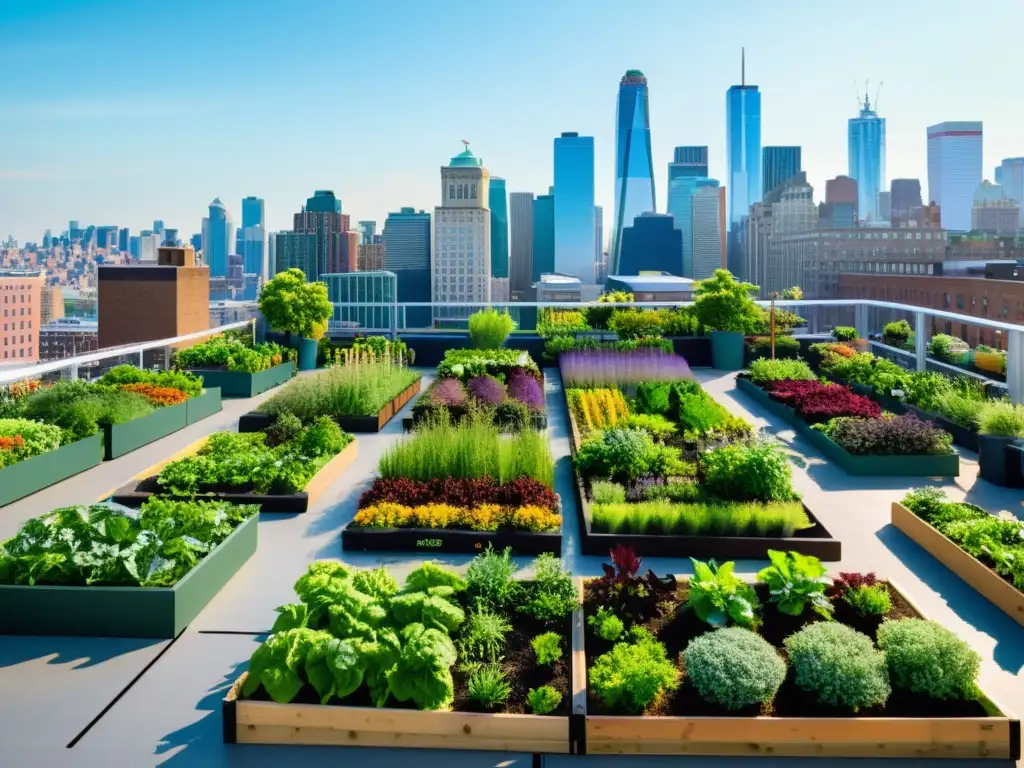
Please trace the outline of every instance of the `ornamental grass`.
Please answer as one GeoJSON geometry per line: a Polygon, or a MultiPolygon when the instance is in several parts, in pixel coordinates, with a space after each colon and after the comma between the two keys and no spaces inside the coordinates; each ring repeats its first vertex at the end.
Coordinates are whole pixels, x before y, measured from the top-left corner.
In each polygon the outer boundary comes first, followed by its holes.
{"type": "Polygon", "coordinates": [[[418,506],[410,506],[389,502],[384,502],[358,511],[353,521],[356,525],[369,528],[399,528],[408,527],[434,529],[463,529],[477,531],[492,531],[507,529],[535,532],[557,532],[561,527],[561,517],[558,513],[537,506],[507,507],[494,504],[485,504],[470,508],[443,504],[430,504],[418,506]]]}
{"type": "Polygon", "coordinates": [[[438,478],[493,478],[502,484],[524,477],[533,478],[551,489],[554,481],[554,464],[546,436],[529,429],[503,438],[496,426],[477,417],[469,417],[455,424],[444,418],[435,419],[422,426],[414,435],[389,448],[380,461],[379,470],[383,478],[403,477],[419,481],[428,481],[438,478]]]}
{"type": "Polygon", "coordinates": [[[621,351],[602,349],[566,351],[560,358],[560,367],[564,387],[569,388],[615,388],[632,389],[641,382],[662,381],[673,381],[694,378],[685,358],[661,350],[644,348],[630,351],[621,351]]]}
{"type": "Polygon", "coordinates": [[[797,531],[813,526],[800,502],[699,504],[678,504],[667,501],[649,501],[639,503],[594,504],[591,508],[591,520],[594,531],[601,533],[622,534],[721,536],[790,537],[797,531]]]}

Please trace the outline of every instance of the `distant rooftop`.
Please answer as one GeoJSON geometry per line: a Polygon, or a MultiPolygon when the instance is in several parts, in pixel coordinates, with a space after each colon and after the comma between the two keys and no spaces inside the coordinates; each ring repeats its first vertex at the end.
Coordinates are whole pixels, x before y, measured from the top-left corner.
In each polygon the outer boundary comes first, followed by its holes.
{"type": "Polygon", "coordinates": [[[695,281],[689,278],[681,277],[665,273],[658,274],[624,275],[612,275],[607,278],[609,283],[615,282],[627,286],[634,292],[682,292],[691,291],[695,281]]]}
{"type": "Polygon", "coordinates": [[[19,278],[40,277],[44,273],[40,270],[18,269],[0,269],[0,278],[4,277],[19,278]]]}
{"type": "Polygon", "coordinates": [[[483,167],[483,160],[475,156],[467,144],[463,152],[451,159],[449,167],[483,167]]]}
{"type": "Polygon", "coordinates": [[[643,73],[639,70],[635,70],[631,69],[626,71],[626,72],[620,81],[620,86],[627,85],[647,85],[647,80],[643,73]]]}

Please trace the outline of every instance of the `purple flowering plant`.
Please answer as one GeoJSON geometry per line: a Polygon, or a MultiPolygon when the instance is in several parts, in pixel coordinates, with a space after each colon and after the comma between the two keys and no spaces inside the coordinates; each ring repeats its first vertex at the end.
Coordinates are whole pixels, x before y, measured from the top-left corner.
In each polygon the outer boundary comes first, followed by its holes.
{"type": "Polygon", "coordinates": [[[523,403],[533,412],[539,412],[544,410],[545,404],[543,388],[537,378],[530,373],[520,370],[508,375],[507,392],[508,397],[523,403]]]}
{"type": "Polygon", "coordinates": [[[487,375],[482,375],[470,379],[467,385],[468,393],[478,400],[489,405],[497,406],[503,402],[506,398],[506,386],[493,376],[487,375]]]}
{"type": "Polygon", "coordinates": [[[560,359],[560,368],[564,387],[569,388],[631,388],[642,382],[675,381],[694,378],[686,360],[682,357],[659,349],[642,348],[629,351],[622,351],[606,349],[576,350],[565,352],[560,359]]]}

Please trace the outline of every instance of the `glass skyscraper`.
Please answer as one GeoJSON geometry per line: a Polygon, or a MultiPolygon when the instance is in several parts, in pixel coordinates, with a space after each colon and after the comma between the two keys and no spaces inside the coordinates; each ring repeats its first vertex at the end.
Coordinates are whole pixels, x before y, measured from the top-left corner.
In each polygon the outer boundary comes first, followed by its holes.
{"type": "Polygon", "coordinates": [[[555,190],[552,186],[547,195],[538,195],[533,202],[533,248],[532,283],[538,282],[541,275],[555,272],[555,190]]]}
{"type": "Polygon", "coordinates": [[[762,174],[763,188],[761,199],[778,186],[788,181],[802,171],[801,146],[765,146],[763,150],[762,174]]]}
{"type": "Polygon", "coordinates": [[[327,284],[329,301],[335,306],[331,323],[341,328],[383,331],[392,328],[394,311],[392,307],[354,307],[349,305],[364,303],[390,303],[395,301],[397,278],[395,273],[387,271],[370,271],[366,272],[323,274],[321,279],[327,284]]]}
{"type": "Polygon", "coordinates": [[[202,244],[204,260],[209,269],[210,277],[228,277],[229,252],[234,242],[234,227],[230,216],[220,199],[216,197],[209,207],[209,216],[203,220],[202,244]]]}
{"type": "Polygon", "coordinates": [[[574,132],[566,132],[554,140],[554,272],[577,277],[583,284],[594,284],[596,271],[595,210],[594,139],[574,132]]]}
{"type": "Polygon", "coordinates": [[[248,196],[242,199],[242,228],[254,226],[266,227],[265,214],[265,205],[263,199],[252,196],[248,196]]]}
{"type": "Polygon", "coordinates": [[[619,269],[614,275],[634,276],[646,271],[665,272],[675,275],[679,268],[680,241],[682,234],[674,225],[673,217],[669,215],[646,212],[636,217],[632,225],[623,229],[619,269]]]}
{"type": "Polygon", "coordinates": [[[878,116],[871,106],[866,94],[865,101],[858,117],[850,119],[848,128],[849,176],[858,182],[858,210],[860,219],[868,221],[881,221],[878,203],[878,194],[886,188],[885,175],[885,119],[878,116]]]}
{"type": "Polygon", "coordinates": [[[741,84],[730,86],[726,95],[727,164],[728,168],[727,191],[727,217],[730,227],[739,223],[749,215],[751,205],[761,200],[763,195],[761,145],[761,95],[757,86],[745,84],[745,56],[741,72],[741,84]]]}
{"type": "Polygon", "coordinates": [[[638,70],[628,70],[621,79],[618,96],[616,128],[616,175],[609,272],[620,275],[619,264],[622,230],[629,227],[640,214],[657,211],[653,175],[647,78],[638,70]]]}
{"type": "Polygon", "coordinates": [[[685,277],[692,277],[693,267],[693,245],[692,204],[698,181],[708,177],[708,146],[684,146],[675,148],[673,161],[668,165],[668,213],[674,217],[674,226],[682,233],[681,244],[681,258],[679,266],[669,271],[673,274],[685,277]]]}
{"type": "Polygon", "coordinates": [[[942,227],[951,232],[966,232],[971,230],[974,193],[983,180],[983,127],[981,121],[956,121],[942,123],[927,127],[928,189],[929,199],[940,206],[942,227]]]}
{"type": "Polygon", "coordinates": [[[491,176],[489,186],[489,197],[491,241],[491,276],[495,278],[509,278],[509,235],[508,202],[505,179],[491,176]]]}
{"type": "MultiPolygon", "coordinates": [[[[404,207],[398,212],[389,213],[383,227],[383,240],[385,247],[385,268],[396,275],[397,302],[431,302],[431,215],[423,210],[417,211],[411,207],[404,207]]],[[[406,308],[403,319],[405,327],[429,327],[431,315],[429,307],[406,308]]]]}

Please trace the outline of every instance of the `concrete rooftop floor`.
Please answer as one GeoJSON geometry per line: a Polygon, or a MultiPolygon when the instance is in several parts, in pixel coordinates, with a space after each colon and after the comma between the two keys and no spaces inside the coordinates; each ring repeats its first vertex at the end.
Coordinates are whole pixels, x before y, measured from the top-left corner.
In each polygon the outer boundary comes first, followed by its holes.
{"type": "MultiPolygon", "coordinates": [[[[389,767],[524,768],[531,764],[529,755],[403,750],[224,745],[221,740],[220,700],[274,620],[274,607],[293,600],[292,585],[311,560],[333,557],[358,566],[388,565],[400,576],[422,560],[409,553],[342,553],[339,530],[353,516],[358,495],[372,480],[381,452],[402,434],[401,418],[394,418],[380,434],[359,435],[359,458],[311,511],[303,515],[261,515],[258,551],[177,640],[0,636],[0,766],[190,766],[336,766],[340,760],[367,760],[389,767]]],[[[831,464],[787,428],[771,424],[759,406],[734,388],[733,375],[698,369],[695,374],[721,403],[779,436],[794,453],[795,485],[811,510],[843,544],[844,557],[831,570],[873,571],[898,583],[925,613],[964,637],[983,657],[982,688],[1012,714],[1024,713],[1024,630],[888,524],[890,503],[925,481],[912,478],[854,478],[831,464]]],[[[93,502],[144,469],[209,432],[235,428],[238,418],[273,393],[226,402],[223,412],[146,447],[0,509],[0,541],[13,535],[25,520],[59,506],[93,502]]],[[[598,576],[602,559],[579,554],[566,415],[557,371],[545,371],[551,445],[557,463],[556,484],[565,506],[563,558],[576,575],[598,576]]],[[[547,756],[546,768],[575,765],[698,766],[827,766],[864,762],[814,759],[578,757],[547,756]]],[[[1009,510],[1021,517],[1023,494],[978,480],[976,455],[961,451],[961,477],[942,484],[954,499],[967,499],[989,510],[1009,510]]],[[[690,573],[689,559],[650,558],[647,564],[659,572],[690,573]]],[[[1007,761],[941,761],[946,766],[1009,765],[1007,761]]],[[[440,556],[436,559],[459,568],[472,556],[440,556]]],[[[764,563],[742,560],[737,570],[751,575],[764,563]]],[[[919,764],[923,761],[891,760],[886,765],[919,764]]]]}

